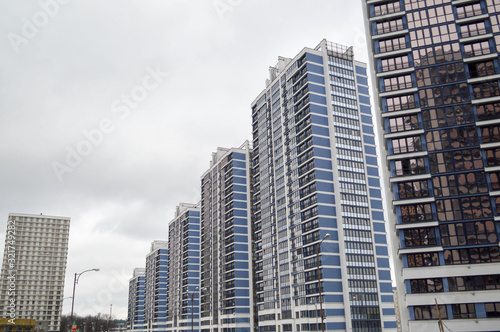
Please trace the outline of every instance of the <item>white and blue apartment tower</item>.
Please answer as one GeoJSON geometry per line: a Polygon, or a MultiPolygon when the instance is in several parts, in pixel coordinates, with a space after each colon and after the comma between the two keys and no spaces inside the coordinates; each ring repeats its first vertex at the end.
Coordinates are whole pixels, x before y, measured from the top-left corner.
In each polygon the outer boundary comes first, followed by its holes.
{"type": "Polygon", "coordinates": [[[256,307],[258,311],[258,328],[260,332],[323,331],[393,331],[397,329],[394,307],[384,215],[366,65],[355,60],[352,48],[323,40],[316,48],[304,48],[294,59],[280,57],[277,65],[271,68],[265,90],[260,93],[252,104],[253,133],[254,229],[255,278],[256,307]]]}
{"type": "Polygon", "coordinates": [[[150,253],[146,257],[145,282],[145,306],[144,310],[146,329],[147,332],[165,332],[167,329],[167,312],[168,308],[167,304],[168,284],[168,245],[167,241],[157,241],[152,241],[150,253]]]}
{"type": "Polygon", "coordinates": [[[133,276],[129,282],[128,306],[127,327],[127,331],[143,331],[145,328],[144,312],[145,296],[145,268],[135,268],[133,272],[133,276]]]}
{"type": "Polygon", "coordinates": [[[168,253],[169,257],[168,274],[168,283],[167,302],[168,306],[167,317],[167,331],[199,331],[199,297],[200,275],[200,210],[198,204],[191,204],[181,203],[176,209],[175,218],[169,223],[168,230],[168,253]]]}
{"type": "Polygon", "coordinates": [[[254,297],[252,279],[252,220],[251,151],[249,147],[249,142],[245,142],[240,148],[218,148],[217,152],[213,153],[210,167],[203,175],[201,179],[201,245],[200,286],[201,332],[254,332],[254,297]]]}
{"type": "Polygon", "coordinates": [[[500,62],[500,0],[431,0],[421,1],[399,0],[365,0],[363,4],[375,95],[376,122],[381,132],[380,145],[385,147],[382,157],[387,201],[388,229],[391,235],[402,326],[403,331],[437,331],[439,325],[450,331],[498,331],[500,327],[500,254],[499,249],[500,221],[500,62]]]}

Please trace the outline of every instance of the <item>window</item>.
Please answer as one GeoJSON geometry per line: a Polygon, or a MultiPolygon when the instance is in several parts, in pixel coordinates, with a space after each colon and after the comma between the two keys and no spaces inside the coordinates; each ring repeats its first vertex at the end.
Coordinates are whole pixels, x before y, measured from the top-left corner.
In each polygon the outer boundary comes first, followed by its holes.
{"type": "Polygon", "coordinates": [[[335,133],[338,134],[340,134],[336,137],[341,136],[346,137],[350,139],[359,140],[361,139],[361,135],[359,130],[349,128],[345,128],[337,126],[335,126],[335,133]]]}
{"type": "MultiPolygon", "coordinates": [[[[352,323],[353,331],[370,331],[377,332],[382,331],[380,317],[378,316],[376,321],[362,320],[354,320],[354,317],[352,323]]],[[[368,307],[364,308],[358,308],[367,311],[368,311],[375,309],[379,309],[377,308],[371,307],[368,307]]]]}
{"type": "Polygon", "coordinates": [[[310,233],[306,235],[302,236],[303,245],[307,245],[308,244],[316,241],[319,240],[319,231],[315,231],[315,232],[310,233]]]}
{"type": "Polygon", "coordinates": [[[343,158],[345,159],[362,161],[363,155],[364,154],[360,151],[354,151],[354,150],[338,148],[337,151],[337,155],[339,158],[343,158]]]}
{"type": "Polygon", "coordinates": [[[413,94],[409,95],[406,95],[391,97],[384,98],[385,101],[387,105],[387,111],[389,112],[410,109],[417,107],[416,103],[415,102],[415,98],[413,94]]]}
{"type": "MultiPolygon", "coordinates": [[[[374,261],[374,257],[371,255],[351,254],[346,254],[346,261],[349,262],[368,263],[373,263],[374,261]]],[[[363,265],[367,265],[369,264],[365,264],[363,265]]]]}
{"type": "Polygon", "coordinates": [[[306,184],[314,180],[315,178],[315,173],[313,172],[311,172],[303,176],[299,179],[299,186],[301,187],[306,184]]]}
{"type": "Polygon", "coordinates": [[[464,52],[465,52],[464,56],[465,58],[478,56],[489,54],[493,52],[489,45],[489,43],[486,39],[486,41],[481,41],[464,45],[464,52]]]}
{"type": "Polygon", "coordinates": [[[413,86],[412,79],[412,77],[409,73],[408,75],[396,76],[397,77],[384,78],[383,81],[384,91],[389,92],[387,91],[392,91],[410,88],[413,86]]]}
{"type": "Polygon", "coordinates": [[[310,113],[310,111],[309,107],[307,107],[305,108],[296,114],[295,118],[295,122],[297,123],[310,113]]]}
{"type": "MultiPolygon", "coordinates": [[[[349,148],[354,147],[362,148],[361,147],[362,145],[360,140],[347,139],[338,137],[336,138],[338,146],[341,146],[349,148]]],[[[353,166],[351,167],[354,168],[359,168],[363,169],[363,163],[349,162],[343,166],[349,166],[353,165],[351,163],[359,165],[357,167],[353,166]]]]}
{"type": "Polygon", "coordinates": [[[407,257],[408,263],[408,267],[413,267],[434,266],[438,266],[440,265],[439,260],[439,256],[437,252],[432,252],[430,253],[424,253],[408,254],[407,257]]]}
{"type": "Polygon", "coordinates": [[[429,159],[431,171],[432,174],[451,172],[468,171],[483,168],[483,162],[480,149],[468,149],[464,150],[460,150],[445,152],[429,154],[429,159]]]}
{"type": "Polygon", "coordinates": [[[349,95],[345,94],[341,96],[338,95],[341,93],[332,93],[332,104],[338,106],[355,109],[357,108],[357,103],[354,97],[354,95],[349,95]],[[348,98],[351,97],[353,98],[348,98]]]}
{"type": "Polygon", "coordinates": [[[353,68],[347,69],[343,66],[331,66],[330,64],[329,69],[330,74],[336,77],[343,78],[347,78],[352,80],[346,82],[347,81],[341,79],[340,82],[345,82],[352,86],[353,82],[351,81],[354,80],[354,73],[352,69],[353,68]]]}
{"type": "Polygon", "coordinates": [[[374,5],[373,17],[389,14],[400,11],[400,2],[398,1],[393,1],[395,2],[390,2],[379,5],[374,5]]]}
{"type": "Polygon", "coordinates": [[[464,64],[460,62],[461,63],[453,63],[419,69],[416,69],[415,73],[417,80],[417,86],[420,87],[463,81],[467,80],[466,79],[464,64]]]}
{"type": "Polygon", "coordinates": [[[495,196],[494,198],[496,209],[496,214],[499,215],[500,215],[500,196],[495,196]]]}
{"type": "Polygon", "coordinates": [[[410,38],[412,47],[414,48],[436,44],[446,43],[451,41],[458,40],[458,34],[456,29],[456,25],[454,24],[436,26],[412,31],[410,31],[410,38]]]}
{"type": "Polygon", "coordinates": [[[498,80],[493,80],[495,81],[476,83],[472,84],[473,96],[475,99],[492,97],[500,95],[500,89],[498,85],[498,80]]]}
{"type": "MultiPolygon", "coordinates": [[[[348,78],[344,78],[339,76],[330,76],[330,83],[333,90],[333,87],[341,87],[346,88],[352,90],[356,90],[355,82],[354,81],[354,77],[349,75],[343,75],[345,76],[349,76],[348,78]]],[[[332,75],[336,75],[336,73],[334,70],[337,68],[331,67],[329,68],[334,72],[331,72],[332,75]]]]}
{"type": "MultiPolygon", "coordinates": [[[[413,1],[406,1],[405,8],[410,9],[415,9],[420,8],[421,10],[416,11],[407,13],[408,23],[410,29],[419,28],[424,26],[435,25],[439,23],[443,23],[447,22],[454,21],[454,18],[452,8],[450,5],[436,7],[432,7],[435,1],[422,1],[417,3],[413,1]],[[432,8],[425,8],[430,7],[432,8]]],[[[444,2],[435,3],[440,5],[444,2]]]]}
{"type": "Polygon", "coordinates": [[[493,148],[491,149],[485,149],[487,164],[487,166],[496,166],[500,165],[500,148],[493,148]]]}
{"type": "Polygon", "coordinates": [[[406,41],[404,36],[402,37],[398,37],[390,39],[382,40],[378,41],[379,47],[379,53],[391,52],[392,51],[403,49],[407,47],[406,41]]]}
{"type": "Polygon", "coordinates": [[[465,38],[482,35],[488,33],[490,29],[487,29],[484,21],[479,21],[481,22],[475,22],[468,24],[462,25],[460,26],[460,30],[461,38],[465,38]]]}
{"type": "Polygon", "coordinates": [[[359,217],[364,217],[358,215],[369,215],[369,211],[368,208],[359,206],[347,205],[342,205],[342,212],[346,212],[350,214],[357,214],[358,216],[359,217]]]}
{"type": "MultiPolygon", "coordinates": [[[[500,15],[496,15],[492,13],[498,13],[500,10],[496,10],[492,8],[489,12],[493,14],[490,14],[491,30],[493,33],[497,33],[500,32],[500,23],[499,25],[500,19],[500,15]]],[[[494,4],[494,6],[500,7],[498,4],[494,4]]]]}
{"type": "Polygon", "coordinates": [[[398,138],[392,139],[392,142],[393,154],[395,154],[413,152],[422,151],[421,137],[419,136],[412,136],[408,137],[398,138]]]}
{"type": "Polygon", "coordinates": [[[312,130],[313,129],[309,128],[308,129],[304,131],[300,134],[296,136],[296,143],[298,144],[305,140],[307,138],[312,135],[312,130]]]}
{"type": "Polygon", "coordinates": [[[389,132],[396,132],[407,131],[417,129],[421,128],[420,127],[418,120],[418,116],[416,115],[407,115],[409,116],[404,116],[392,118],[387,119],[388,124],[389,132]]]}
{"type": "Polygon", "coordinates": [[[414,63],[415,67],[425,66],[454,61],[462,59],[462,55],[459,43],[454,43],[450,44],[432,46],[415,50],[413,52],[414,63]]]}
{"type": "Polygon", "coordinates": [[[316,187],[315,183],[312,183],[299,191],[300,195],[300,198],[303,198],[316,191],[316,187]]]}
{"type": "Polygon", "coordinates": [[[478,16],[482,14],[483,14],[483,10],[481,8],[481,4],[482,3],[478,2],[477,3],[465,5],[463,6],[457,6],[456,9],[457,15],[457,19],[460,19],[474,16],[478,16]]]}
{"type": "MultiPolygon", "coordinates": [[[[346,249],[352,249],[356,251],[357,253],[361,253],[361,250],[364,250],[366,254],[366,251],[373,252],[373,244],[371,243],[361,242],[357,242],[345,241],[345,245],[346,249]]],[[[372,288],[376,288],[375,286],[372,288]]]]}
{"type": "Polygon", "coordinates": [[[500,302],[495,302],[497,303],[485,303],[486,317],[489,318],[496,318],[500,317],[500,302]]]}
{"type": "Polygon", "coordinates": [[[341,193],[341,200],[347,204],[356,205],[361,202],[368,203],[368,197],[365,195],[350,194],[346,193],[341,193]]]}
{"type": "Polygon", "coordinates": [[[457,105],[425,110],[422,111],[423,122],[425,130],[426,129],[447,127],[449,126],[460,125],[474,122],[474,112],[470,104],[464,104],[460,105],[457,105]]]}
{"type": "Polygon", "coordinates": [[[416,229],[404,230],[404,234],[405,244],[406,247],[413,247],[432,246],[437,245],[437,241],[435,232],[435,228],[419,228],[421,229],[416,229]]]}
{"type": "MultiPolygon", "coordinates": [[[[296,133],[298,133],[310,125],[311,125],[311,121],[310,117],[306,118],[306,119],[296,126],[296,133]]],[[[300,151],[296,152],[299,153],[300,153],[306,149],[307,147],[312,145],[312,142],[310,142],[308,146],[303,146],[300,151]]],[[[310,139],[303,144],[301,145],[305,145],[306,142],[311,141],[313,141],[310,139]]]]}
{"type": "Polygon", "coordinates": [[[436,206],[439,221],[449,221],[473,219],[484,218],[488,218],[493,216],[492,206],[488,195],[478,196],[440,200],[436,200],[436,206]]]}
{"type": "Polygon", "coordinates": [[[338,67],[347,68],[353,70],[353,65],[351,61],[339,57],[333,56],[329,56],[328,59],[329,63],[333,64],[333,65],[338,67]]]}
{"type": "Polygon", "coordinates": [[[375,268],[365,267],[347,267],[348,272],[348,276],[349,275],[354,277],[355,276],[360,279],[365,279],[367,278],[357,277],[358,276],[372,276],[376,275],[376,271],[375,268]]]}
{"type": "Polygon", "coordinates": [[[402,18],[398,18],[392,20],[377,22],[376,25],[376,34],[382,34],[399,31],[405,29],[404,23],[402,18]]]}
{"type": "Polygon", "coordinates": [[[475,306],[472,302],[468,304],[452,304],[452,308],[453,316],[454,319],[463,319],[476,318],[476,315],[475,306]]]}
{"type": "Polygon", "coordinates": [[[495,126],[490,126],[482,127],[481,130],[482,143],[491,143],[500,141],[500,125],[493,125],[495,126]]]}
{"type": "Polygon", "coordinates": [[[381,70],[382,72],[398,70],[408,68],[410,67],[409,55],[402,55],[404,56],[399,56],[391,58],[381,59],[380,62],[381,66],[381,70]]]}
{"type": "Polygon", "coordinates": [[[498,246],[494,247],[467,248],[459,249],[450,249],[444,250],[444,257],[446,266],[447,265],[476,264],[483,263],[500,262],[500,258],[499,247],[498,246]]]}
{"type": "Polygon", "coordinates": [[[461,246],[483,244],[492,244],[498,242],[498,238],[494,221],[477,221],[475,222],[456,223],[450,224],[440,225],[441,237],[443,246],[461,246]]]}
{"type": "Polygon", "coordinates": [[[488,0],[486,5],[487,5],[488,12],[492,13],[500,11],[500,2],[499,4],[498,0],[488,0]]]}
{"type": "Polygon", "coordinates": [[[411,293],[427,293],[442,292],[444,291],[443,286],[443,282],[441,278],[431,278],[429,279],[416,279],[410,280],[411,289],[411,293]]]}
{"type": "Polygon", "coordinates": [[[359,128],[359,120],[352,119],[344,117],[336,116],[334,116],[334,124],[337,125],[343,125],[341,124],[348,125],[345,127],[350,127],[359,128]]]}
{"type": "Polygon", "coordinates": [[[347,116],[347,117],[352,116],[358,116],[358,112],[357,109],[348,108],[337,106],[332,105],[332,112],[334,115],[347,116]]]}
{"type": "Polygon", "coordinates": [[[367,238],[371,239],[372,236],[370,231],[366,231],[354,229],[346,229],[345,231],[344,229],[344,234],[346,237],[359,239],[360,238],[367,238]]]}
{"type": "Polygon", "coordinates": [[[500,172],[496,171],[498,172],[490,172],[489,174],[492,190],[500,190],[500,172]]]}
{"type": "MultiPolygon", "coordinates": [[[[300,167],[299,167],[298,171],[298,175],[301,176],[304,174],[305,174],[314,168],[314,160],[312,160],[307,163],[306,163],[300,167]]],[[[310,140],[311,142],[313,141],[311,140],[310,140]]]]}
{"type": "Polygon", "coordinates": [[[423,157],[418,158],[407,158],[399,160],[394,161],[394,168],[395,176],[404,176],[418,174],[422,174],[427,172],[425,165],[425,161],[423,157]]]}
{"type": "Polygon", "coordinates": [[[432,107],[451,104],[459,103],[463,102],[470,101],[470,95],[467,83],[461,83],[459,84],[452,84],[440,86],[436,86],[431,88],[426,89],[422,89],[419,91],[420,97],[421,107],[432,107]]]}
{"type": "Polygon", "coordinates": [[[495,275],[490,275],[468,276],[452,277],[448,277],[449,292],[462,291],[489,290],[500,289],[500,274],[495,275]]]}
{"type": "Polygon", "coordinates": [[[356,91],[353,89],[345,88],[340,86],[332,85],[331,87],[332,91],[332,95],[339,96],[356,100],[356,91]]]}
{"type": "Polygon", "coordinates": [[[422,204],[403,205],[399,207],[401,211],[401,221],[404,223],[411,222],[432,221],[433,219],[432,207],[431,203],[424,203],[422,204]]]}
{"type": "Polygon", "coordinates": [[[454,196],[468,194],[488,193],[488,188],[485,173],[483,172],[471,172],[469,173],[464,173],[439,176],[433,178],[434,196],[439,197],[454,196]]]}
{"type": "Polygon", "coordinates": [[[426,179],[421,181],[413,181],[401,182],[397,183],[398,191],[399,195],[399,199],[403,199],[423,197],[429,197],[428,183],[426,179]]]}
{"type": "Polygon", "coordinates": [[[500,103],[492,103],[488,104],[485,104],[477,105],[477,108],[478,120],[481,121],[492,119],[497,119],[500,115],[500,103]]]}
{"type": "Polygon", "coordinates": [[[445,305],[439,305],[437,309],[435,305],[428,305],[426,306],[414,306],[415,321],[416,320],[436,320],[440,318],[443,319],[448,319],[446,307],[445,305]]]}
{"type": "Polygon", "coordinates": [[[303,212],[301,212],[301,220],[304,221],[308,219],[317,215],[318,214],[318,210],[317,206],[315,206],[303,212]]]}

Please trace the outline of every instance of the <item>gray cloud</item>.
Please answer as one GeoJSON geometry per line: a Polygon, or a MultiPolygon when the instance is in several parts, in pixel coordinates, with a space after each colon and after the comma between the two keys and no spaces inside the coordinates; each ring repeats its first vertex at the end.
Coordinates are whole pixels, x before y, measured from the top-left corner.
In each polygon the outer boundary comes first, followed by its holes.
{"type": "MultiPolygon", "coordinates": [[[[25,17],[29,22],[49,0],[37,2],[17,1],[0,3],[0,148],[2,160],[0,164],[0,237],[3,245],[7,213],[18,212],[68,216],[72,218],[65,296],[71,296],[74,273],[96,267],[102,268],[100,272],[82,277],[77,293],[75,312],[82,314],[99,312],[108,314],[111,303],[116,317],[126,318],[127,283],[133,268],[143,266],[151,240],[167,238],[167,224],[174,216],[175,206],[180,202],[194,202],[199,199],[200,176],[208,167],[211,154],[219,146],[238,146],[251,136],[250,103],[264,87],[268,67],[276,64],[278,55],[292,57],[305,46],[314,47],[324,38],[337,42],[356,45],[360,61],[366,59],[364,45],[357,40],[362,29],[361,4],[348,0],[288,1],[231,1],[234,5],[220,17],[212,1],[163,1],[151,0],[67,1],[27,43],[20,44],[16,53],[8,37],[10,32],[21,36],[25,17]],[[99,128],[102,119],[109,119],[113,127],[81,162],[59,180],[53,169],[53,162],[65,163],[69,148],[75,149],[86,139],[85,133],[99,128]],[[149,68],[157,68],[170,74],[125,117],[113,110],[113,103],[142,85],[149,68]]],[[[63,312],[68,313],[72,307],[70,301],[65,300],[63,312]]]]}

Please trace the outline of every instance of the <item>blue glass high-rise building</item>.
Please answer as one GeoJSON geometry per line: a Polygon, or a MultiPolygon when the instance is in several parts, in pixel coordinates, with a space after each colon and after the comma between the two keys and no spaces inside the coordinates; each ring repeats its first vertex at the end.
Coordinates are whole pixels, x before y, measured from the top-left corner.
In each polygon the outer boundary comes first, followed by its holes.
{"type": "Polygon", "coordinates": [[[201,332],[231,331],[246,332],[254,332],[254,296],[252,278],[252,213],[251,152],[248,141],[241,146],[237,148],[218,148],[217,152],[213,153],[210,167],[203,175],[201,181],[201,264],[200,268],[201,316],[201,332]]]}
{"type": "Polygon", "coordinates": [[[363,3],[373,74],[373,85],[376,90],[377,122],[382,133],[379,144],[385,147],[383,159],[388,201],[387,209],[393,246],[393,252],[403,331],[436,331],[440,320],[449,331],[498,331],[500,324],[500,255],[499,249],[500,221],[500,62],[500,0],[459,1],[445,0],[412,1],[408,0],[368,0],[363,3]]]}
{"type": "Polygon", "coordinates": [[[147,332],[164,332],[167,328],[167,314],[168,308],[167,304],[168,284],[168,245],[167,241],[152,241],[150,253],[146,257],[145,282],[145,307],[144,311],[145,319],[145,324],[147,332]]]}
{"type": "Polygon", "coordinates": [[[199,205],[182,203],[177,207],[175,217],[169,224],[168,229],[168,244],[169,264],[167,302],[168,306],[167,317],[167,331],[189,331],[193,328],[194,331],[199,331],[199,296],[200,274],[200,212],[199,205]]]}
{"type": "Polygon", "coordinates": [[[304,48],[294,59],[280,57],[277,65],[271,68],[265,90],[260,93],[252,104],[253,140],[255,273],[258,326],[260,332],[321,331],[396,331],[396,325],[382,200],[366,65],[355,60],[352,48],[334,44],[324,40],[315,48],[304,48]]]}
{"type": "Polygon", "coordinates": [[[127,331],[143,331],[145,328],[144,310],[145,298],[145,268],[135,268],[133,272],[133,276],[129,282],[128,308],[127,327],[127,331]]]}

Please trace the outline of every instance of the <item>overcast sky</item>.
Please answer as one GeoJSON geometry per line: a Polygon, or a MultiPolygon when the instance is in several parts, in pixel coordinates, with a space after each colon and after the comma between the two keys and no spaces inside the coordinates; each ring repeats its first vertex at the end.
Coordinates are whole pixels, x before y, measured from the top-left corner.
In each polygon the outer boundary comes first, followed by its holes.
{"type": "MultiPolygon", "coordinates": [[[[0,246],[3,250],[8,213],[31,213],[71,217],[71,225],[64,297],[71,297],[74,273],[100,267],[100,272],[85,273],[80,279],[75,300],[75,313],[81,315],[102,313],[108,315],[111,303],[114,317],[125,319],[127,314],[128,282],[135,267],[143,267],[152,240],[167,240],[167,227],[179,202],[197,203],[200,196],[200,176],[207,170],[212,153],[218,147],[236,147],[251,139],[251,103],[264,88],[269,66],[276,65],[278,56],[293,57],[304,47],[316,47],[323,38],[345,45],[353,45],[357,60],[367,61],[361,2],[356,0],[190,0],[106,0],[66,0],[14,1],[2,0],[0,4],[0,188],[0,246]]],[[[70,314],[71,298],[64,301],[63,314],[70,314]]]]}

